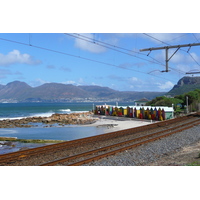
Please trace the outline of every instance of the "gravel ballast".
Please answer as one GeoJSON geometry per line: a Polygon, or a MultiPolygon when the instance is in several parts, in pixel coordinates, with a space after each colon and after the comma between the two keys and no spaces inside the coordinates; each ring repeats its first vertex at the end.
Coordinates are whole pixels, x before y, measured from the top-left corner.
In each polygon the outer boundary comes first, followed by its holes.
{"type": "MultiPolygon", "coordinates": [[[[170,165],[177,165],[176,163],[172,163],[160,162],[162,160],[168,157],[168,160],[171,162],[169,156],[173,155],[181,150],[185,147],[189,146],[190,147],[196,143],[200,142],[200,124],[184,131],[176,133],[170,136],[155,141],[147,144],[144,144],[135,148],[127,150],[123,152],[95,161],[86,164],[83,166],[152,166],[157,165],[161,166],[170,165]]],[[[5,165],[12,166],[36,166],[48,162],[81,153],[89,151],[89,150],[107,146],[124,141],[136,138],[143,135],[148,134],[155,132],[172,128],[171,124],[170,126],[166,127],[160,127],[155,129],[145,131],[137,134],[126,135],[122,137],[118,137],[102,141],[87,143],[83,145],[71,148],[57,150],[53,152],[47,152],[43,154],[32,156],[22,160],[14,162],[8,163],[5,165]]],[[[187,119],[187,123],[191,123],[197,119],[191,118],[192,119],[187,119]]],[[[196,152],[200,152],[197,145],[196,152]]],[[[67,165],[67,163],[59,164],[60,165],[67,165]]],[[[179,123],[176,125],[180,125],[179,123]]],[[[178,164],[179,165],[183,164],[178,164]]]]}
{"type": "Polygon", "coordinates": [[[146,166],[151,165],[160,159],[161,159],[165,156],[172,154],[180,150],[184,147],[198,142],[200,141],[200,125],[196,126],[193,127],[193,128],[177,133],[165,138],[160,139],[151,143],[142,145],[136,148],[128,150],[125,151],[112,156],[107,157],[100,160],[92,162],[84,165],[88,166],[146,166]]]}

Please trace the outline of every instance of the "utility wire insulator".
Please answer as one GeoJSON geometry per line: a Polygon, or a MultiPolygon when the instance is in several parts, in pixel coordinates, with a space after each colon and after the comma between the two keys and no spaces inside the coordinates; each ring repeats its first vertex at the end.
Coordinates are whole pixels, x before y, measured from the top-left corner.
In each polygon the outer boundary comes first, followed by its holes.
{"type": "Polygon", "coordinates": [[[147,55],[148,57],[150,55],[151,51],[151,49],[147,55]]]}
{"type": "Polygon", "coordinates": [[[191,47],[191,45],[188,49],[187,53],[190,51],[191,47]]]}

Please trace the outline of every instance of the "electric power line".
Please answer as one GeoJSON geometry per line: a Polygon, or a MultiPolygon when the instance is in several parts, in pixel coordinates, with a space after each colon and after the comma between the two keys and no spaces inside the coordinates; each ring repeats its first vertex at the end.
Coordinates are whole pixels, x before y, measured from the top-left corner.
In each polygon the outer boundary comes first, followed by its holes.
{"type": "MultiPolygon", "coordinates": [[[[75,36],[71,34],[68,34],[64,33],[67,35],[83,40],[87,42],[88,42],[98,45],[103,46],[103,47],[111,49],[115,51],[129,55],[140,59],[160,65],[165,66],[165,64],[164,64],[152,57],[148,55],[144,54],[143,53],[131,50],[121,47],[114,45],[104,42],[88,37],[83,35],[79,34],[76,33],[77,36],[75,36]],[[149,57],[155,61],[157,62],[155,62],[151,61],[134,55],[125,53],[125,52],[120,51],[109,47],[104,45],[98,44],[101,43],[117,48],[125,50],[131,52],[129,51],[136,53],[137,53],[144,56],[144,55],[149,57]],[[89,39],[90,40],[82,39],[85,38],[89,39]],[[81,38],[82,37],[84,38],[81,38]],[[97,42],[99,43],[96,43],[97,42]]],[[[175,70],[173,71],[178,71],[180,73],[184,74],[186,73],[180,70],[177,70],[173,68],[170,67],[170,69],[175,70]]],[[[160,40],[156,39],[156,38],[144,33],[146,35],[152,37],[152,38],[157,40],[163,43],[168,44],[160,40]]]]}
{"type": "MultiPolygon", "coordinates": [[[[171,45],[156,38],[148,34],[144,33],[143,34],[158,41],[168,45],[171,46],[171,45]]],[[[196,60],[189,52],[190,51],[186,51],[182,49],[179,50],[186,52],[187,52],[194,61],[195,63],[196,61],[196,64],[200,66],[200,65],[196,60]]],[[[174,70],[176,69],[169,67],[170,68],[174,70]]],[[[186,73],[185,71],[184,73],[186,73]]],[[[183,72],[183,71],[182,70],[182,72],[183,72]]]]}
{"type": "Polygon", "coordinates": [[[194,33],[192,33],[192,34],[197,41],[200,42],[198,38],[196,37],[194,33]]]}
{"type": "MultiPolygon", "coordinates": [[[[97,63],[106,65],[116,67],[121,69],[121,67],[117,65],[112,64],[100,61],[88,58],[75,55],[59,51],[43,47],[25,43],[16,41],[3,38],[0,38],[0,40],[7,41],[5,42],[10,42],[18,44],[27,46],[35,48],[44,50],[60,54],[69,56],[85,60],[95,62],[97,63]]],[[[136,70],[127,68],[122,68],[130,71],[133,71],[144,74],[150,75],[155,77],[160,78],[171,81],[174,81],[172,80],[161,77],[156,76],[154,75],[139,71],[140,70],[136,70]]]]}
{"type": "MultiPolygon", "coordinates": [[[[136,51],[132,50],[122,47],[121,47],[114,45],[104,42],[97,40],[93,38],[88,37],[81,34],[73,33],[76,34],[76,35],[92,40],[87,42],[95,43],[96,45],[95,41],[99,43],[106,44],[106,45],[121,49],[126,51],[131,52],[142,55],[142,56],[146,56],[146,54],[136,51]]],[[[155,64],[161,63],[160,64],[164,66],[165,66],[164,64],[152,57],[148,55],[148,57],[149,57],[158,63],[155,64]]],[[[70,34],[66,34],[71,36],[74,37],[76,37],[70,34]]],[[[78,39],[83,39],[79,37],[78,39]]],[[[107,48],[109,47],[104,46],[107,48]]],[[[120,52],[123,53],[125,52],[120,52]]],[[[112,50],[114,50],[113,48],[112,50]]],[[[140,59],[142,59],[141,57],[140,59]]]]}
{"type": "MultiPolygon", "coordinates": [[[[101,45],[103,44],[98,43],[82,38],[81,38],[78,36],[73,35],[71,34],[65,33],[65,35],[68,35],[74,37],[78,39],[84,40],[84,41],[92,43],[96,45],[97,45],[113,50],[118,52],[121,53],[134,57],[136,57],[136,58],[144,60],[155,64],[162,65],[164,66],[164,64],[163,64],[155,59],[153,59],[157,62],[154,62],[150,60],[145,59],[135,55],[128,53],[115,49],[111,47],[108,47],[111,46],[116,47],[122,49],[123,49],[130,52],[131,51],[135,53],[141,54],[144,55],[146,55],[135,51],[130,50],[120,47],[118,47],[114,45],[109,44],[109,43],[102,42],[100,43],[107,44],[105,45],[101,45]],[[110,46],[105,46],[108,45],[110,46]]],[[[87,38],[89,37],[84,36],[87,38]]],[[[88,38],[91,39],[93,38],[88,38]]],[[[96,41],[98,40],[94,40],[96,41]]],[[[99,42],[101,41],[98,41],[99,42]]]]}

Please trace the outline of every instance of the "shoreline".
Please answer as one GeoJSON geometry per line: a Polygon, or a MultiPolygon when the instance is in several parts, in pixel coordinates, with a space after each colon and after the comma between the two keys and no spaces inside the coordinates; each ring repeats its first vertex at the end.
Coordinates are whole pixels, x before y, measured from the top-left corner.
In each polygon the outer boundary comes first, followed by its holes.
{"type": "Polygon", "coordinates": [[[55,113],[48,117],[37,116],[31,117],[18,118],[10,119],[6,119],[0,120],[0,128],[14,128],[18,127],[23,128],[37,127],[39,123],[47,125],[48,124],[49,125],[58,124],[62,126],[67,125],[77,125],[90,124],[95,122],[95,119],[91,117],[92,113],[93,112],[82,112],[78,113],[64,114],[59,114],[55,113]]]}
{"type": "MultiPolygon", "coordinates": [[[[148,121],[135,119],[125,118],[120,117],[120,118],[116,117],[96,116],[92,114],[87,116],[87,117],[91,123],[91,121],[92,120],[93,123],[79,124],[74,124],[72,125],[68,124],[64,126],[60,126],[57,121],[58,128],[65,128],[69,126],[80,127],[94,127],[98,129],[104,128],[104,130],[101,134],[113,132],[117,131],[146,125],[152,122],[148,121]]],[[[21,150],[25,148],[27,149],[31,148],[38,147],[38,145],[46,145],[55,143],[60,142],[62,142],[62,137],[58,142],[57,140],[39,139],[19,139],[16,137],[11,137],[1,136],[0,139],[0,154],[8,153],[11,152],[21,150]]],[[[41,128],[55,128],[55,126],[50,125],[52,124],[47,123],[49,127],[45,126],[41,128]]],[[[21,127],[22,129],[26,129],[27,128],[21,127]]],[[[34,129],[36,127],[29,127],[34,129]]],[[[16,128],[20,128],[18,127],[14,127],[14,129],[16,128]]]]}

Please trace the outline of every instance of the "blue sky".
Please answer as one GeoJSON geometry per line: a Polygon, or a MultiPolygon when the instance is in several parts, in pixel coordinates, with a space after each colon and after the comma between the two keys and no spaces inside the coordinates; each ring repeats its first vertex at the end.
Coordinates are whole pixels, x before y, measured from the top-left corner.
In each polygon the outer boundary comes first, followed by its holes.
{"type": "MultiPolygon", "coordinates": [[[[200,42],[200,36],[196,20],[199,12],[195,1],[191,0],[189,5],[186,1],[181,1],[181,10],[179,1],[175,1],[169,0],[165,6],[161,5],[159,0],[145,1],[140,1],[124,0],[123,2],[102,0],[101,3],[96,4],[91,0],[80,1],[76,0],[67,3],[63,0],[51,1],[30,1],[21,0],[17,1],[9,0],[1,4],[1,8],[0,17],[1,21],[0,32],[0,84],[4,85],[12,81],[18,80],[25,82],[33,87],[46,83],[54,82],[58,83],[80,85],[96,85],[109,87],[116,90],[125,91],[169,91],[179,79],[186,75],[187,72],[200,70],[200,56],[199,54],[200,46],[192,47],[187,54],[188,48],[181,48],[173,57],[169,62],[169,66],[170,72],[162,73],[161,71],[165,70],[165,54],[164,50],[153,51],[147,56],[149,52],[139,52],[140,49],[170,45],[176,45],[200,42]]],[[[175,50],[175,49],[169,50],[169,57],[175,50]]]]}
{"type": "MultiPolygon", "coordinates": [[[[170,72],[164,73],[160,72],[165,69],[165,54],[164,50],[153,51],[147,56],[149,52],[140,52],[139,49],[162,46],[195,43],[199,43],[200,39],[200,34],[196,33],[126,33],[71,33],[67,34],[61,33],[0,33],[0,84],[6,85],[9,82],[17,80],[26,82],[33,87],[46,83],[54,82],[58,83],[80,85],[96,85],[109,87],[116,90],[125,91],[169,91],[186,72],[195,71],[200,71],[200,59],[199,54],[200,46],[192,47],[187,54],[189,47],[181,48],[172,58],[169,62],[169,66],[170,72]]],[[[169,50],[169,56],[173,53],[176,49],[169,50]]]]}

